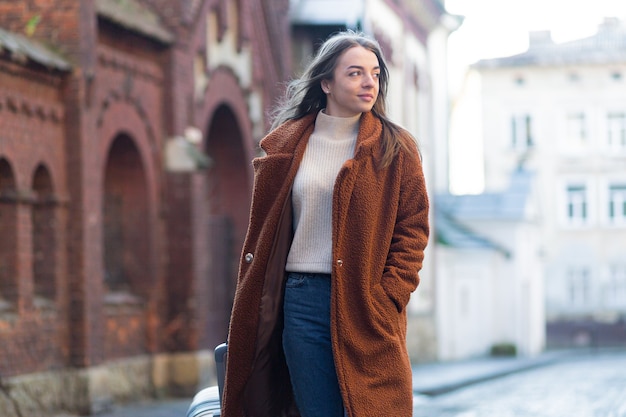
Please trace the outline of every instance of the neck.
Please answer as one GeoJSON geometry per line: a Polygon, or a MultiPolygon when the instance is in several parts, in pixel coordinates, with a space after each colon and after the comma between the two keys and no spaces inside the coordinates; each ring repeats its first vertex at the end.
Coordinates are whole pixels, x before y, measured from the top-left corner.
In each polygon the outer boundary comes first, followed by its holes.
{"type": "Polygon", "coordinates": [[[327,137],[339,139],[353,137],[357,134],[361,113],[351,117],[341,117],[331,116],[327,114],[323,110],[319,112],[316,120],[315,129],[316,134],[327,137]]]}

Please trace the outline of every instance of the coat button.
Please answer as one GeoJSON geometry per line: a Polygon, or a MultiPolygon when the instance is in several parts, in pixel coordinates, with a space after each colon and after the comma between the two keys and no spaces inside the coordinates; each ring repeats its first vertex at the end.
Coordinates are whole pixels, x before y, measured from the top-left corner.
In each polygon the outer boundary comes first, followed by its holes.
{"type": "Polygon", "coordinates": [[[337,264],[340,268],[343,264],[343,261],[340,259],[337,260],[337,264]]]}
{"type": "Polygon", "coordinates": [[[246,263],[251,263],[253,261],[254,255],[251,253],[246,253],[244,258],[246,263]]]}

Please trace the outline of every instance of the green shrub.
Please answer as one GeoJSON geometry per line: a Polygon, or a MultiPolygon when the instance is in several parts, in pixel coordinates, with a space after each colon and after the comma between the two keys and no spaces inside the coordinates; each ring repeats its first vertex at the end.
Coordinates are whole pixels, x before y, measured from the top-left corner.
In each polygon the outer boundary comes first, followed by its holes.
{"type": "Polygon", "coordinates": [[[498,343],[493,345],[492,346],[490,352],[491,356],[495,356],[499,357],[506,356],[517,356],[517,349],[515,344],[511,343],[498,343]]]}

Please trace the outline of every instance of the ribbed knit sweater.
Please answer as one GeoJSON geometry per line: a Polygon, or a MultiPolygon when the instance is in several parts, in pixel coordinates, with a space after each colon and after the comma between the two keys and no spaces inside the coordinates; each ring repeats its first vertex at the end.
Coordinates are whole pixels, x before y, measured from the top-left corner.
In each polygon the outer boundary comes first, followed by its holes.
{"type": "Polygon", "coordinates": [[[353,157],[358,130],[360,114],[353,117],[345,118],[329,116],[321,110],[317,116],[313,133],[310,137],[299,169],[295,177],[292,192],[292,199],[294,218],[294,236],[286,264],[286,272],[330,273],[332,266],[332,214],[333,190],[337,176],[345,161],[353,157]]]}

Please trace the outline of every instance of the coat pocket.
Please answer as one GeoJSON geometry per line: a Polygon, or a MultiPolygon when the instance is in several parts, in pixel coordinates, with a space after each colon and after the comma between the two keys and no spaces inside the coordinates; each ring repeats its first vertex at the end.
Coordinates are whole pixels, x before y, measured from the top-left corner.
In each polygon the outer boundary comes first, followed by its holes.
{"type": "Polygon", "coordinates": [[[389,297],[384,289],[380,284],[376,284],[372,289],[372,293],[373,305],[380,324],[384,327],[385,331],[395,334],[398,330],[399,320],[397,309],[393,300],[389,297]]]}

